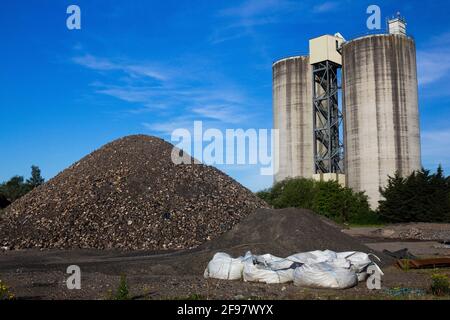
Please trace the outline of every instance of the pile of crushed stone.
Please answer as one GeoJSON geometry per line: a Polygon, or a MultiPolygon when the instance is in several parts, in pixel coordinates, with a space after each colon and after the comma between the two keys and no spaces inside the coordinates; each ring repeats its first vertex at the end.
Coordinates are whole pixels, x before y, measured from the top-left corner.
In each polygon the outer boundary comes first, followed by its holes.
{"type": "Polygon", "coordinates": [[[77,162],[43,185],[35,189],[8,207],[0,217],[0,246],[10,249],[41,248],[69,249],[78,248],[145,250],[183,249],[195,247],[224,233],[257,209],[268,206],[250,191],[225,174],[213,167],[200,164],[187,164],[175,165],[171,160],[172,144],[158,138],[142,135],[133,135],[111,142],[77,162]]]}

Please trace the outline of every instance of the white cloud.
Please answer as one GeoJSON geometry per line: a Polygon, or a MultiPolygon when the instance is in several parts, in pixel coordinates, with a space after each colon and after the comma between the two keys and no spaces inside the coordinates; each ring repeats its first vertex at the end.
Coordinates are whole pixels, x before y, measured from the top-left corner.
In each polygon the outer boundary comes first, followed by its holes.
{"type": "Polygon", "coordinates": [[[113,97],[126,102],[140,104],[138,108],[128,110],[129,113],[138,114],[154,111],[156,109],[160,110],[167,109],[171,106],[177,107],[184,104],[184,108],[179,110],[184,112],[190,113],[200,118],[205,118],[218,120],[229,123],[238,123],[247,118],[243,116],[246,106],[247,98],[238,91],[240,90],[224,87],[222,89],[216,88],[209,88],[203,87],[194,89],[166,86],[164,83],[158,86],[108,85],[101,83],[93,83],[92,85],[97,93],[113,97]]]}
{"type": "Polygon", "coordinates": [[[243,37],[255,35],[254,27],[277,23],[286,19],[286,15],[295,11],[299,8],[299,3],[286,0],[247,0],[235,6],[226,8],[220,11],[218,16],[224,20],[219,22],[219,26],[215,29],[213,34],[210,39],[212,44],[216,44],[231,40],[239,39],[243,37]]]}
{"type": "Polygon", "coordinates": [[[328,1],[321,4],[317,5],[313,7],[313,12],[317,13],[321,13],[328,12],[335,10],[338,6],[338,3],[333,1],[328,1]]]}
{"type": "Polygon", "coordinates": [[[233,128],[236,124],[244,124],[247,119],[248,121],[248,115],[244,115],[237,106],[223,105],[210,105],[203,107],[195,107],[184,110],[183,115],[172,118],[168,121],[145,122],[142,124],[147,131],[170,135],[174,129],[183,128],[188,130],[192,129],[195,121],[202,121],[204,125],[204,129],[209,128],[225,129],[229,127],[233,128]]]}
{"type": "Polygon", "coordinates": [[[196,103],[201,104],[207,104],[213,102],[220,103],[224,102],[228,104],[242,104],[246,102],[247,98],[244,94],[241,93],[239,88],[232,87],[225,85],[220,88],[215,87],[211,88],[201,88],[203,89],[189,91],[191,97],[196,103]]]}
{"type": "Polygon", "coordinates": [[[76,63],[85,67],[92,69],[101,71],[112,70],[117,69],[117,67],[109,61],[105,59],[98,58],[88,54],[82,56],[75,57],[71,60],[76,63]]]}
{"type": "Polygon", "coordinates": [[[147,130],[152,133],[158,133],[170,136],[171,134],[174,130],[179,128],[190,129],[193,127],[193,120],[187,118],[183,118],[182,117],[174,119],[170,121],[162,121],[152,123],[146,122],[142,123],[142,126],[147,130]]]}
{"type": "Polygon", "coordinates": [[[216,71],[209,72],[202,63],[201,78],[193,79],[191,75],[199,72],[186,72],[187,68],[184,64],[178,69],[170,69],[171,74],[177,74],[174,78],[154,74],[152,69],[138,62],[128,63],[119,63],[111,59],[98,58],[92,55],[87,54],[72,59],[73,62],[86,68],[97,71],[101,71],[100,78],[90,84],[95,93],[115,98],[126,103],[126,109],[119,112],[142,117],[146,114],[152,114],[152,120],[142,122],[144,129],[151,132],[161,134],[169,134],[176,128],[192,127],[194,121],[200,120],[216,128],[226,126],[232,127],[237,124],[242,123],[251,116],[251,106],[255,104],[243,91],[240,87],[229,81],[216,71]],[[121,71],[128,75],[125,77],[117,77],[114,72],[121,71]]]}
{"type": "Polygon", "coordinates": [[[235,124],[243,122],[248,118],[235,107],[234,106],[220,105],[210,105],[203,107],[197,107],[192,110],[193,112],[203,118],[206,118],[221,121],[221,122],[235,124]]]}
{"type": "Polygon", "coordinates": [[[418,78],[419,84],[423,86],[438,82],[447,77],[450,70],[450,31],[437,36],[432,37],[429,42],[424,44],[423,49],[417,51],[418,78]]]}
{"type": "Polygon", "coordinates": [[[264,15],[282,10],[292,5],[292,3],[287,1],[279,0],[247,0],[236,6],[227,8],[221,11],[220,15],[228,16],[251,17],[259,16],[264,15]]]}
{"type": "Polygon", "coordinates": [[[90,69],[98,71],[121,71],[127,74],[132,77],[146,77],[151,78],[157,80],[163,81],[168,79],[168,75],[155,68],[148,65],[142,64],[143,65],[135,64],[129,64],[121,62],[114,62],[108,59],[101,58],[88,54],[84,55],[75,57],[72,59],[75,63],[90,69]]]}
{"type": "Polygon", "coordinates": [[[450,48],[431,48],[431,49],[420,51],[418,51],[417,57],[418,63],[418,81],[421,86],[430,84],[438,81],[447,76],[450,70],[450,48]]]}
{"type": "Polygon", "coordinates": [[[133,114],[141,114],[153,112],[156,110],[161,110],[168,109],[168,105],[161,103],[149,103],[147,104],[145,106],[145,104],[141,107],[133,109],[128,110],[128,113],[133,114]]]}
{"type": "Polygon", "coordinates": [[[131,102],[148,102],[153,96],[153,92],[148,88],[123,87],[107,87],[109,88],[99,89],[95,92],[102,94],[111,96],[124,101],[131,102]]]}
{"type": "Polygon", "coordinates": [[[248,0],[241,2],[237,5],[223,9],[218,14],[219,19],[210,39],[211,44],[218,44],[226,41],[238,39],[245,37],[252,37],[257,38],[260,34],[258,28],[264,26],[271,24],[297,24],[300,22],[306,25],[317,23],[318,14],[336,11],[347,6],[350,0],[334,1],[333,0],[321,2],[309,0],[296,1],[286,0],[248,0]]]}

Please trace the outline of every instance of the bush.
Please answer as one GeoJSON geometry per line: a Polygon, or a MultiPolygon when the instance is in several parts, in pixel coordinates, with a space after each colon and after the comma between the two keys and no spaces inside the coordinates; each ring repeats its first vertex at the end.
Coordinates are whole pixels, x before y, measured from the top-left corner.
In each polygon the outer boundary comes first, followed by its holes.
{"type": "Polygon", "coordinates": [[[14,299],[14,295],[12,294],[10,290],[6,284],[1,281],[3,280],[0,280],[0,301],[3,300],[12,300],[14,299]]]}
{"type": "Polygon", "coordinates": [[[10,205],[11,202],[2,194],[0,194],[0,212],[1,210],[1,209],[5,208],[10,205]]]}
{"type": "Polygon", "coordinates": [[[31,166],[31,177],[25,181],[23,176],[14,176],[8,181],[0,184],[0,209],[7,207],[11,203],[22,197],[36,187],[44,183],[44,180],[41,176],[41,172],[38,166],[31,166]]]}
{"type": "Polygon", "coordinates": [[[127,280],[125,275],[121,275],[119,285],[116,292],[111,298],[113,300],[130,300],[131,298],[129,294],[129,290],[127,280]]]}
{"type": "Polygon", "coordinates": [[[0,185],[0,192],[9,202],[13,202],[21,197],[27,193],[31,190],[30,186],[28,185],[24,182],[24,178],[21,176],[14,176],[8,181],[1,184],[0,185]]]}
{"type": "Polygon", "coordinates": [[[450,222],[450,178],[445,178],[441,165],[435,174],[430,174],[430,171],[423,169],[413,173],[409,176],[404,178],[397,172],[393,177],[389,177],[388,184],[386,188],[379,190],[384,200],[379,201],[379,214],[384,219],[390,222],[450,222]]]}
{"type": "Polygon", "coordinates": [[[343,187],[335,181],[321,182],[310,179],[300,178],[294,179],[288,179],[275,184],[272,188],[258,192],[257,195],[275,208],[284,208],[293,207],[311,209],[317,213],[325,216],[338,222],[363,223],[378,223],[378,216],[370,210],[367,197],[363,192],[355,192],[348,188],[343,187]]]}
{"type": "Polygon", "coordinates": [[[288,179],[276,184],[270,189],[257,193],[257,195],[264,199],[268,203],[272,205],[273,207],[278,208],[297,207],[312,208],[315,182],[313,180],[305,179],[288,179]]]}
{"type": "Polygon", "coordinates": [[[433,295],[440,296],[444,296],[448,294],[450,294],[450,287],[449,280],[447,276],[442,274],[433,274],[432,277],[431,291],[433,295]]]}

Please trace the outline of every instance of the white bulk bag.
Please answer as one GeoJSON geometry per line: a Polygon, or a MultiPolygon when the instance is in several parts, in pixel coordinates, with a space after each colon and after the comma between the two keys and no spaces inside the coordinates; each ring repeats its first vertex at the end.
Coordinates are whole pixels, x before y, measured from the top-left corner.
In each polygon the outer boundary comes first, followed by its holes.
{"type": "MultiPolygon", "coordinates": [[[[375,255],[370,253],[368,254],[362,252],[351,251],[347,252],[336,253],[339,258],[343,258],[349,261],[351,265],[351,269],[357,273],[358,281],[362,281],[366,280],[367,276],[366,270],[368,266],[374,264],[370,258],[371,255],[380,261],[380,259],[375,255]]],[[[378,268],[381,272],[383,271],[378,268]]]]}
{"type": "Polygon", "coordinates": [[[273,270],[285,269],[289,268],[293,265],[293,261],[287,260],[289,259],[281,258],[277,257],[270,254],[265,254],[263,255],[253,256],[253,259],[257,264],[261,264],[273,270]]]}
{"type": "Polygon", "coordinates": [[[243,260],[250,257],[251,253],[248,252],[245,257],[241,257],[234,259],[229,255],[225,253],[219,252],[214,255],[212,260],[208,264],[207,268],[205,269],[204,276],[206,278],[212,278],[226,280],[238,280],[242,278],[243,266],[243,260]]]}
{"type": "Polygon", "coordinates": [[[341,253],[337,253],[338,258],[340,258],[348,260],[351,264],[352,268],[357,272],[361,272],[367,268],[367,266],[371,264],[372,262],[368,254],[361,252],[343,252],[341,253]]]}
{"type": "Polygon", "coordinates": [[[375,265],[381,274],[383,274],[381,270],[375,263],[371,261],[370,256],[373,256],[379,260],[375,255],[352,251],[337,253],[331,250],[317,251],[294,254],[285,259],[268,254],[256,256],[251,254],[251,252],[247,252],[245,256],[234,259],[229,255],[225,253],[217,253],[209,263],[204,273],[204,278],[214,278],[228,280],[235,280],[242,279],[251,282],[262,282],[270,284],[277,283],[284,283],[292,281],[297,285],[306,287],[343,289],[351,287],[367,278],[367,274],[366,270],[369,265],[375,265]]]}
{"type": "Polygon", "coordinates": [[[336,252],[329,250],[320,251],[322,250],[317,250],[315,251],[314,251],[299,253],[292,255],[285,259],[304,264],[311,264],[323,262],[333,260],[337,258],[336,252]]]}
{"type": "Polygon", "coordinates": [[[327,260],[326,263],[327,263],[333,267],[337,268],[341,268],[350,269],[351,267],[351,263],[349,260],[340,258],[338,258],[331,260],[327,260]]]}
{"type": "Polygon", "coordinates": [[[358,281],[356,273],[350,269],[336,267],[326,262],[320,262],[322,263],[310,264],[305,264],[300,267],[295,269],[294,274],[294,284],[302,287],[321,288],[344,289],[357,285],[358,281]]]}
{"type": "MultiPolygon", "coordinates": [[[[274,269],[273,266],[271,267],[262,263],[258,263],[256,259],[248,259],[244,261],[243,276],[244,281],[249,282],[261,282],[269,284],[285,283],[293,281],[294,269],[289,268],[283,269],[274,269]]],[[[287,264],[292,265],[292,262],[288,261],[277,261],[278,265],[285,265],[287,264]]]]}

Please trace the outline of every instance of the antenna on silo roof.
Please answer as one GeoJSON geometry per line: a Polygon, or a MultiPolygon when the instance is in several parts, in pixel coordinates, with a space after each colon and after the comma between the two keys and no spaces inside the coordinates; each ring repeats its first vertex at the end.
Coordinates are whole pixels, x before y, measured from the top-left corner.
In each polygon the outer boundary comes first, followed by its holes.
{"type": "Polygon", "coordinates": [[[401,16],[400,12],[398,11],[395,16],[387,20],[388,32],[390,34],[406,35],[406,27],[407,23],[405,18],[401,16]]]}

